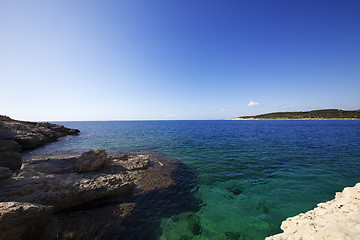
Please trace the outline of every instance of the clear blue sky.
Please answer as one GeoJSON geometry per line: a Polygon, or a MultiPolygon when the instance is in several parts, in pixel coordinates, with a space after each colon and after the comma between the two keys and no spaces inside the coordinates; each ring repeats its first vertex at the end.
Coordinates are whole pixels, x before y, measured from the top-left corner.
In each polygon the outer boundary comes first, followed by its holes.
{"type": "Polygon", "coordinates": [[[309,0],[228,0],[224,1],[200,0],[168,0],[140,1],[136,0],[102,1],[33,1],[1,0],[0,5],[0,113],[19,119],[40,121],[63,120],[118,120],[161,119],[219,119],[278,111],[288,111],[330,108],[360,109],[360,0],[323,1],[309,0]]]}

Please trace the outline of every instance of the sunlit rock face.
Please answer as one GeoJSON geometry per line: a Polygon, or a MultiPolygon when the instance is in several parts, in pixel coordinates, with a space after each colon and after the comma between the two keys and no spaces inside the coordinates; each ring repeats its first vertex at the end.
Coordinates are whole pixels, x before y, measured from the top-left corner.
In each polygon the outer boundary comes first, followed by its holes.
{"type": "Polygon", "coordinates": [[[347,187],[341,192],[336,193],[335,199],[327,202],[318,204],[318,207],[303,214],[300,214],[294,217],[289,218],[282,223],[281,228],[284,232],[267,238],[265,240],[293,240],[298,239],[319,240],[317,239],[336,240],[340,239],[347,240],[359,239],[360,233],[360,182],[353,187],[347,187]]]}

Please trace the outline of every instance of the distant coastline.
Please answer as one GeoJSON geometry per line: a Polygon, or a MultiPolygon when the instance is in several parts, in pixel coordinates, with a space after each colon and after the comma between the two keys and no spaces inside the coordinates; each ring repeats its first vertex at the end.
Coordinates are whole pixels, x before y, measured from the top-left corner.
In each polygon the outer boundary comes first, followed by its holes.
{"type": "Polygon", "coordinates": [[[317,110],[301,112],[280,112],[270,113],[253,116],[244,116],[228,119],[229,120],[360,120],[360,110],[353,110],[349,111],[338,109],[325,109],[323,110],[317,110]]]}

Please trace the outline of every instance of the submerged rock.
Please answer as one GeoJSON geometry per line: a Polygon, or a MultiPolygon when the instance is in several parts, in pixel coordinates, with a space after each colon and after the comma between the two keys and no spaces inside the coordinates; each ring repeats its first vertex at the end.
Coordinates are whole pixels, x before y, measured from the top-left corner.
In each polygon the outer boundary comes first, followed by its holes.
{"type": "Polygon", "coordinates": [[[72,211],[67,211],[54,214],[51,225],[46,228],[43,239],[123,239],[121,238],[114,238],[114,235],[124,230],[125,230],[126,218],[130,216],[136,205],[135,203],[121,203],[108,206],[100,206],[91,208],[79,209],[72,211]]]}
{"type": "Polygon", "coordinates": [[[243,235],[239,232],[234,232],[228,231],[224,233],[227,240],[245,240],[245,236],[243,235]]]}
{"type": "Polygon", "coordinates": [[[234,195],[239,195],[243,193],[243,191],[240,187],[240,186],[235,185],[233,186],[227,187],[226,190],[230,192],[234,195]]]}
{"type": "Polygon", "coordinates": [[[270,211],[270,209],[266,203],[267,202],[260,201],[256,207],[256,211],[257,210],[263,213],[268,214],[270,211]]]}
{"type": "Polygon", "coordinates": [[[77,160],[74,165],[74,167],[75,171],[80,172],[88,172],[97,170],[105,166],[107,157],[107,154],[104,149],[94,149],[89,151],[82,154],[77,160]]]}
{"type": "Polygon", "coordinates": [[[267,237],[266,240],[292,240],[305,239],[314,240],[319,239],[336,240],[340,239],[347,240],[359,239],[360,233],[360,182],[353,187],[347,187],[341,192],[336,193],[335,199],[327,202],[318,204],[318,207],[305,213],[287,219],[282,223],[281,228],[284,232],[270,237],[267,237]]]}
{"type": "Polygon", "coordinates": [[[165,229],[164,233],[167,233],[162,237],[165,239],[173,239],[175,234],[176,235],[181,234],[180,238],[178,239],[193,239],[197,236],[198,236],[202,233],[202,229],[201,225],[200,218],[195,212],[184,212],[171,218],[167,220],[163,220],[161,225],[162,229],[165,229]]]}
{"type": "Polygon", "coordinates": [[[32,239],[36,239],[37,235],[42,228],[51,220],[52,212],[52,208],[48,206],[30,203],[12,202],[0,202],[0,240],[19,239],[27,239],[32,235],[32,239]]]}

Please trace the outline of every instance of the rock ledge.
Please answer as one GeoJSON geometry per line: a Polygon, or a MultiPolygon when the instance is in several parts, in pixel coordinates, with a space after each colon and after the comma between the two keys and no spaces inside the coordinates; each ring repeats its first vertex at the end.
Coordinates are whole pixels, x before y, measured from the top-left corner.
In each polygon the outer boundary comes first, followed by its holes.
{"type": "Polygon", "coordinates": [[[359,239],[360,233],[360,183],[358,183],[353,187],[347,187],[341,192],[336,193],[335,199],[327,202],[318,204],[318,207],[305,213],[300,214],[294,217],[289,218],[282,222],[281,229],[285,232],[269,237],[265,240],[297,240],[301,239],[312,240],[340,240],[338,239],[347,240],[359,239]]]}

